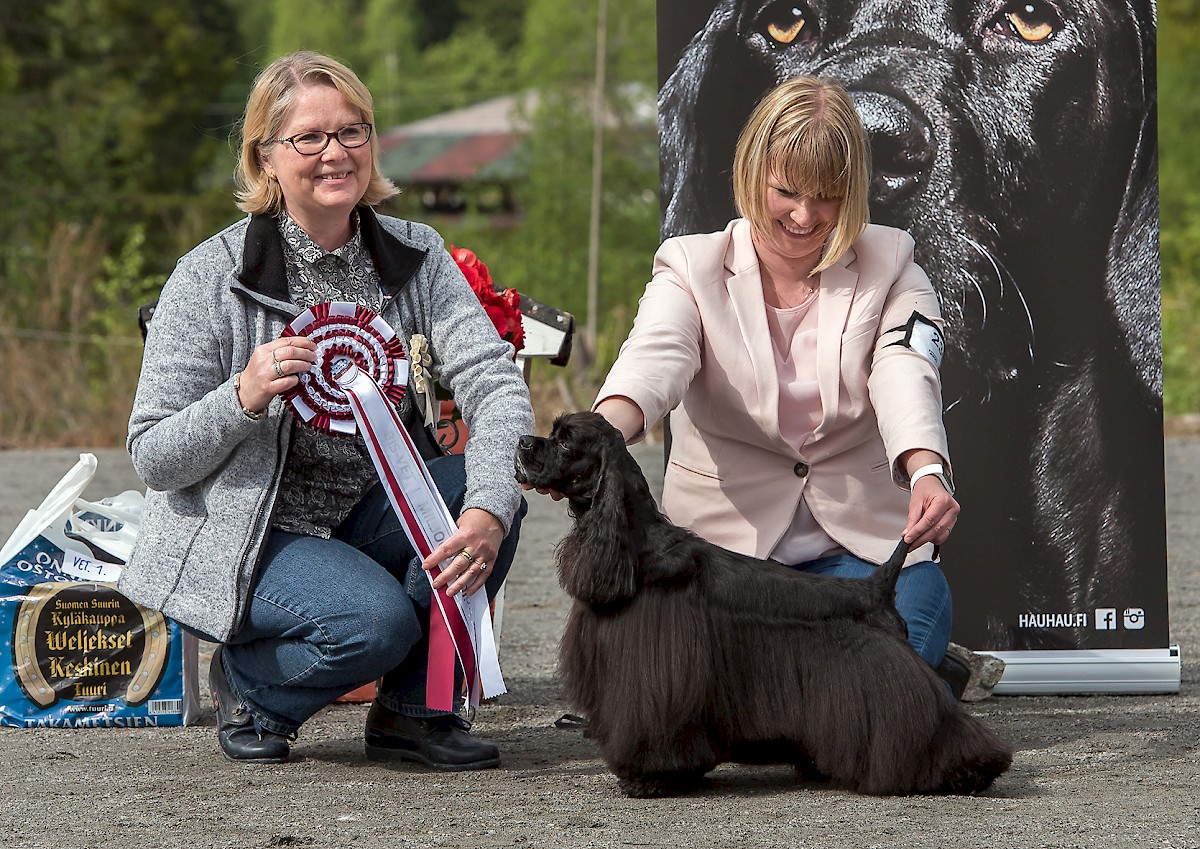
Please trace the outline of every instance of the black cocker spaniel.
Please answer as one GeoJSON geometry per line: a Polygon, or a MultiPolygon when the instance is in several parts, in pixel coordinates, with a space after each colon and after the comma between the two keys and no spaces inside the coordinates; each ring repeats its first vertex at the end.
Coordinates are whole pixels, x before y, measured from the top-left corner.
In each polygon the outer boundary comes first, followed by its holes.
{"type": "Polygon", "coordinates": [[[516,456],[517,479],[531,486],[561,492],[568,498],[575,525],[556,550],[559,580],[574,601],[560,649],[560,669],[569,702],[588,716],[590,734],[626,794],[637,797],[673,795],[693,789],[721,762],[792,763],[802,777],[827,780],[867,794],[977,793],[1011,766],[1012,750],[954,700],[931,668],[908,645],[904,623],[894,607],[894,587],[908,547],[901,543],[892,559],[867,581],[815,576],[722,549],[669,522],[657,508],[647,483],[616,429],[595,413],[560,415],[549,438],[522,436],[516,456]]]}

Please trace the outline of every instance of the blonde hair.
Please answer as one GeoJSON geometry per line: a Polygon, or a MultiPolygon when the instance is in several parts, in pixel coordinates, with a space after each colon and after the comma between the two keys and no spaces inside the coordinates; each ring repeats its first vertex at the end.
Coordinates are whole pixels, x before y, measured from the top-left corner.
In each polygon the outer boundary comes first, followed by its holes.
{"type": "Polygon", "coordinates": [[[786,81],[767,93],[751,114],[738,139],[733,166],[734,199],[738,211],[760,235],[771,230],[766,205],[767,182],[772,172],[788,191],[804,196],[841,200],[841,208],[836,226],[813,273],[826,269],[842,258],[869,221],[868,196],[871,168],[866,131],[846,91],[837,83],[817,77],[803,76],[786,81]]]}
{"type": "MultiPolygon", "coordinates": [[[[374,124],[373,102],[370,92],[353,71],[330,57],[307,51],[300,51],[277,58],[257,76],[251,89],[240,126],[241,134],[240,154],[236,169],[238,207],[247,213],[277,215],[283,208],[283,196],[278,182],[269,178],[263,168],[263,149],[278,136],[302,88],[311,85],[326,85],[335,88],[366,122],[374,124]]],[[[369,143],[372,162],[370,180],[360,204],[374,205],[398,193],[394,184],[382,174],[379,165],[378,133],[373,132],[369,143]]]]}

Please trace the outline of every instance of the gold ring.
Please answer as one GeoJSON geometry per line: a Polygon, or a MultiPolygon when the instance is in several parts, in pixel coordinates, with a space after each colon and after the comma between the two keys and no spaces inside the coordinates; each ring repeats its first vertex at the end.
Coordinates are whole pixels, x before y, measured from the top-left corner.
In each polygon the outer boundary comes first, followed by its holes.
{"type": "Polygon", "coordinates": [[[274,371],[277,378],[282,378],[285,376],[280,363],[276,360],[273,365],[274,371]]]}
{"type": "Polygon", "coordinates": [[[489,564],[485,562],[480,562],[478,567],[481,574],[482,573],[486,572],[489,567],[489,564]]]}
{"type": "Polygon", "coordinates": [[[476,557],[471,553],[465,549],[462,549],[459,553],[469,564],[475,561],[476,557]]]}

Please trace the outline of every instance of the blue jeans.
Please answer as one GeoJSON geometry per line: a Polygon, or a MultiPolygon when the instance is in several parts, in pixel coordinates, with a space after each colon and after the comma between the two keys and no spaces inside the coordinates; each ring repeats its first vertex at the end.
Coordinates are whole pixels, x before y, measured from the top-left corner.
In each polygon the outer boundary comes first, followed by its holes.
{"type": "MultiPolygon", "coordinates": [[[[898,578],[896,592],[896,608],[907,624],[909,642],[920,656],[934,668],[941,663],[950,639],[953,615],[951,595],[948,583],[939,566],[931,561],[923,561],[904,568],[898,578]]],[[[869,577],[877,567],[866,561],[849,554],[838,554],[791,566],[802,571],[836,577],[861,579],[869,577]]]]}
{"type": "MultiPolygon", "coordinates": [[[[381,678],[377,699],[383,706],[417,717],[437,714],[424,706],[431,591],[426,573],[381,485],[372,487],[329,540],[274,530],[267,537],[243,625],[223,648],[224,669],[234,692],[247,707],[259,728],[290,736],[313,714],[346,692],[381,678]]],[[[467,486],[463,456],[450,455],[430,460],[428,468],[452,515],[460,514],[467,486]]],[[[485,586],[489,600],[494,597],[511,567],[526,506],[523,500],[485,586]]]]}

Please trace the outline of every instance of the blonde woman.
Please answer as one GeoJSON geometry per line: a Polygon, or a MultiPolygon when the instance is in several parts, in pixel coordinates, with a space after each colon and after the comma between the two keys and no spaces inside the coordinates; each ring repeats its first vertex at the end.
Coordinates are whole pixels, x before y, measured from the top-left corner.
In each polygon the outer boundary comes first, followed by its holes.
{"type": "Polygon", "coordinates": [[[889,556],[901,534],[913,547],[896,596],[916,652],[962,688],[968,670],[952,656],[946,657],[952,618],[951,594],[934,554],[951,532],[959,512],[943,423],[939,374],[942,320],[933,287],[913,259],[913,241],[904,231],[868,224],[869,147],[859,118],[845,90],[831,81],[806,76],[785,82],[764,97],[740,135],[733,165],[734,198],[740,216],[720,232],[671,238],[661,245],[632,330],[593,407],[634,442],[670,411],[672,439],[662,504],[671,520],[726,548],[822,574],[861,578],[889,556]]]}
{"type": "Polygon", "coordinates": [[[342,693],[381,678],[365,731],[368,757],[411,760],[445,771],[497,766],[497,747],[470,735],[462,718],[426,709],[424,696],[430,591],[422,570],[453,556],[437,583],[452,592],[497,591],[512,561],[524,506],[511,466],[516,442],[533,424],[527,389],[511,356],[434,229],[376,213],[371,207],[397,191],[380,173],[370,93],[352,71],[331,58],[303,51],[277,59],[258,76],[249,95],[242,127],[238,204],[249,215],[184,255],[165,285],[149,333],[127,441],[136,470],[149,489],[144,523],[119,587],[128,596],[218,643],[210,672],[220,748],[231,761],[284,762],[303,722],[342,693]],[[405,345],[414,333],[425,336],[442,381],[451,388],[473,433],[464,457],[442,456],[407,396],[397,409],[457,522],[457,530],[422,563],[399,525],[361,438],[330,435],[298,425],[281,398],[315,362],[314,344],[304,337],[279,338],[287,323],[307,307],[330,300],[352,301],[381,314],[405,345]]]}

